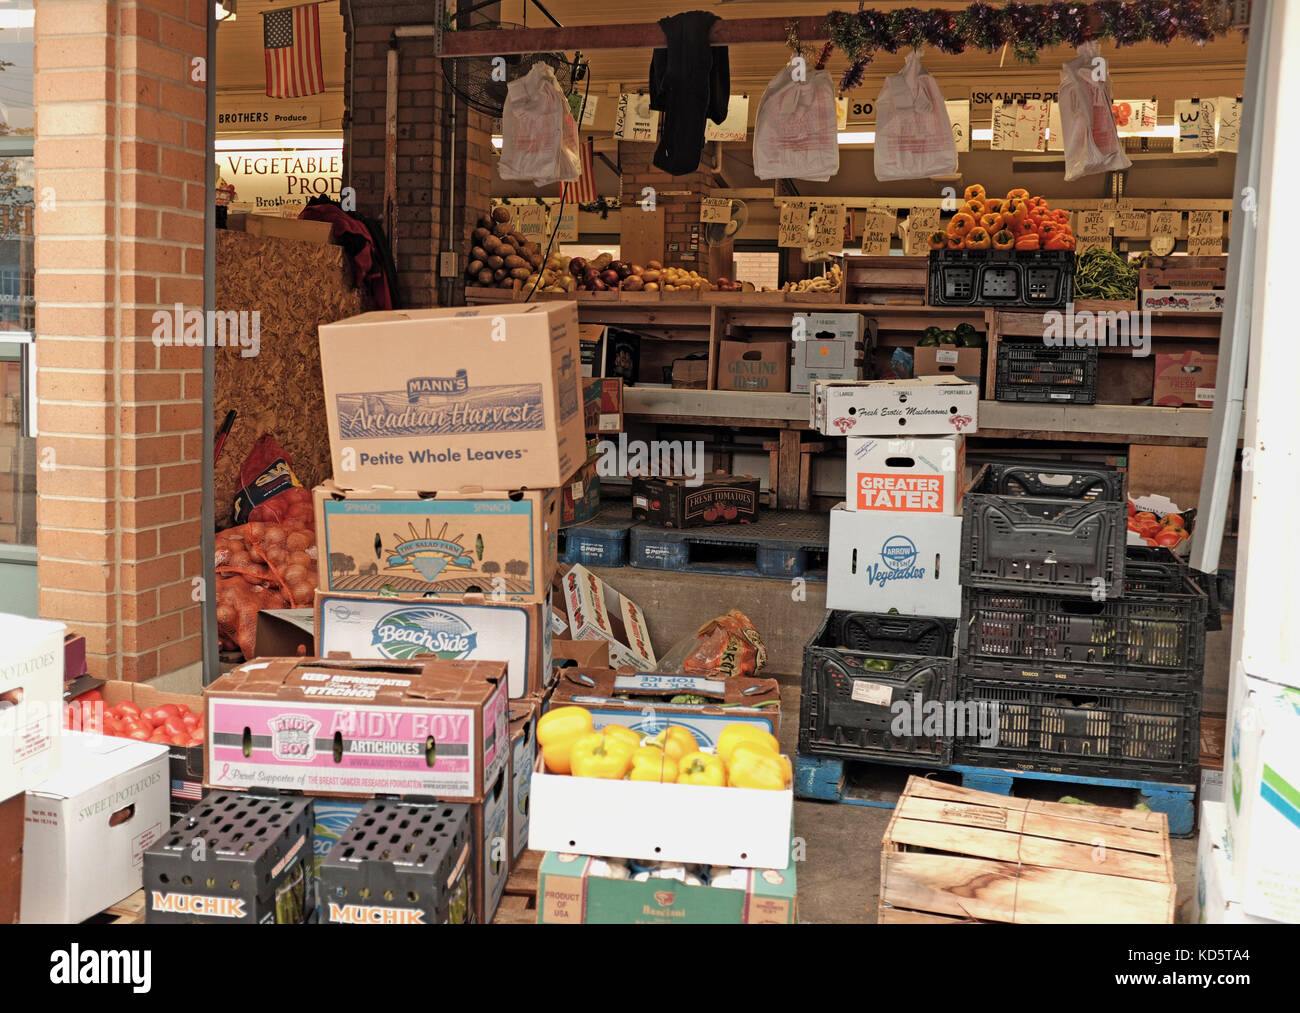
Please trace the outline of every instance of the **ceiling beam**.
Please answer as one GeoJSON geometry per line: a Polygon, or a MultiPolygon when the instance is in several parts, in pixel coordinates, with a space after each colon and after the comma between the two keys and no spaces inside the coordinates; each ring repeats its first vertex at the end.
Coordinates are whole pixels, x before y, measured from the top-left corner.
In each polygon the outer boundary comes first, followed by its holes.
{"type": "MultiPolygon", "coordinates": [[[[448,32],[443,35],[443,46],[439,55],[444,58],[504,55],[576,50],[586,53],[602,50],[661,48],[666,44],[662,28],[656,23],[625,25],[596,25],[556,28],[495,30],[448,32]]],[[[718,21],[713,25],[709,38],[711,44],[730,46],[760,43],[784,43],[787,38],[787,27],[793,21],[798,39],[804,44],[825,41],[828,37],[825,14],[792,18],[758,18],[718,21]]]]}

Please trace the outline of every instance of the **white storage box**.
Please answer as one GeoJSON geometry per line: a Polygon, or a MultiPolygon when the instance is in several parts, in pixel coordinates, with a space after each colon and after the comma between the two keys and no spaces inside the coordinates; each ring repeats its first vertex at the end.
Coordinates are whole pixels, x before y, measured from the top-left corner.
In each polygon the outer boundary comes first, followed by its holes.
{"type": "Polygon", "coordinates": [[[792,325],[794,329],[793,356],[790,378],[790,392],[795,393],[809,393],[811,380],[856,380],[860,376],[857,361],[857,344],[862,341],[863,319],[859,313],[804,313],[793,315],[792,325]]]}
{"type": "Polygon", "coordinates": [[[1226,842],[1227,818],[1226,806],[1221,802],[1203,801],[1201,807],[1200,831],[1197,856],[1196,921],[1202,924],[1277,924],[1270,920],[1249,915],[1242,906],[1236,891],[1226,842]]]}
{"type": "Polygon", "coordinates": [[[964,435],[934,437],[851,437],[846,442],[846,506],[851,511],[955,515],[964,489],[965,457],[964,435]]]}
{"type": "Polygon", "coordinates": [[[828,561],[827,608],[884,613],[895,607],[901,614],[958,617],[961,611],[959,563],[962,518],[957,516],[849,511],[841,503],[831,511],[828,561]]]}
{"type": "Polygon", "coordinates": [[[56,774],[60,768],[63,703],[64,639],[66,628],[64,623],[0,614],[0,800],[7,799],[56,774]]]}
{"type": "Polygon", "coordinates": [[[810,423],[812,428],[826,435],[855,436],[945,435],[976,432],[979,395],[979,386],[953,377],[931,376],[900,380],[850,381],[812,381],[810,423]]]}

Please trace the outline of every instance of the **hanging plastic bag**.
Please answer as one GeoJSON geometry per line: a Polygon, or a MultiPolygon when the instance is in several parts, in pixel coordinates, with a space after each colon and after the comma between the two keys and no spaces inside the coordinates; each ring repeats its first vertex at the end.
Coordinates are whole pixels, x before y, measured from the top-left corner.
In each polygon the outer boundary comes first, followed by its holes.
{"type": "Polygon", "coordinates": [[[765,89],[756,113],[753,153],[755,174],[760,179],[780,178],[827,181],[839,171],[839,160],[835,95],[829,72],[804,68],[796,80],[795,64],[791,63],[781,70],[765,89]]]}
{"type": "Polygon", "coordinates": [[[1107,68],[1099,56],[1098,44],[1089,42],[1078,47],[1078,57],[1062,66],[1059,104],[1065,160],[1064,181],[1069,182],[1087,175],[1130,168],[1131,161],[1124,153],[1112,112],[1112,96],[1107,68]]]}
{"type": "Polygon", "coordinates": [[[958,165],[956,147],[945,103],[937,82],[922,66],[919,53],[915,50],[907,56],[902,72],[886,77],[877,101],[877,119],[874,149],[874,172],[878,181],[917,179],[956,174],[958,165]]]}
{"type": "Polygon", "coordinates": [[[581,168],[577,127],[566,98],[550,66],[539,62],[526,75],[509,83],[502,116],[503,139],[498,172],[503,180],[531,180],[538,188],[562,181],[574,182],[580,178],[581,168]]]}

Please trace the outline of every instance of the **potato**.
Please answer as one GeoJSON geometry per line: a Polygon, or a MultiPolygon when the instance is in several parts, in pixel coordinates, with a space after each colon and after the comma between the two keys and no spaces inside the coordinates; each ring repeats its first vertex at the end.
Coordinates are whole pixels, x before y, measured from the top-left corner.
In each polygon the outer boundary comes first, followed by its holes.
{"type": "Polygon", "coordinates": [[[654,281],[648,281],[644,283],[644,291],[659,291],[660,287],[659,283],[654,281]]]}
{"type": "Polygon", "coordinates": [[[516,267],[509,270],[509,275],[513,278],[521,280],[529,279],[531,277],[529,268],[525,267],[516,267]]]}
{"type": "Polygon", "coordinates": [[[647,263],[646,267],[650,269],[657,270],[663,270],[663,265],[656,260],[651,260],[647,263]]]}
{"type": "Polygon", "coordinates": [[[511,232],[508,237],[508,241],[513,245],[520,249],[530,245],[528,240],[522,235],[516,232],[511,232]]]}
{"type": "Polygon", "coordinates": [[[492,273],[495,281],[499,282],[507,277],[507,273],[503,266],[497,269],[492,273]]]}
{"type": "Polygon", "coordinates": [[[476,222],[476,226],[480,228],[489,229],[493,226],[493,220],[488,216],[480,216],[476,222]]]}
{"type": "Polygon", "coordinates": [[[656,269],[644,269],[640,276],[645,283],[658,283],[661,279],[661,272],[656,269]]]}
{"type": "Polygon", "coordinates": [[[489,268],[485,268],[479,271],[477,275],[477,280],[482,286],[490,285],[494,280],[494,272],[489,268]]]}
{"type": "Polygon", "coordinates": [[[475,260],[470,262],[466,270],[467,276],[476,276],[486,265],[485,260],[475,260]]]}
{"type": "Polygon", "coordinates": [[[500,239],[494,236],[489,236],[484,240],[483,245],[484,249],[490,254],[497,253],[502,244],[500,239]]]}
{"type": "Polygon", "coordinates": [[[499,205],[491,211],[491,218],[497,223],[508,223],[511,219],[511,212],[509,208],[504,205],[499,205]]]}
{"type": "Polygon", "coordinates": [[[472,241],[476,244],[481,244],[491,234],[488,228],[478,227],[473,230],[472,235],[472,241]]]}
{"type": "Polygon", "coordinates": [[[644,283],[642,279],[634,274],[622,280],[622,288],[627,291],[640,291],[644,288],[644,283]]]}
{"type": "Polygon", "coordinates": [[[505,267],[505,263],[503,258],[496,255],[492,255],[487,258],[486,265],[494,270],[505,267]]]}
{"type": "Polygon", "coordinates": [[[471,249],[470,260],[487,261],[488,253],[484,247],[476,245],[471,249]]]}
{"type": "Polygon", "coordinates": [[[495,251],[493,251],[504,258],[517,255],[517,248],[508,242],[501,242],[495,251]]]}
{"type": "Polygon", "coordinates": [[[527,262],[521,257],[511,254],[510,255],[502,254],[504,260],[504,264],[508,269],[523,268],[528,266],[527,262]]]}
{"type": "Polygon", "coordinates": [[[495,237],[503,238],[509,235],[510,230],[508,226],[501,223],[497,223],[492,230],[495,237]]]}

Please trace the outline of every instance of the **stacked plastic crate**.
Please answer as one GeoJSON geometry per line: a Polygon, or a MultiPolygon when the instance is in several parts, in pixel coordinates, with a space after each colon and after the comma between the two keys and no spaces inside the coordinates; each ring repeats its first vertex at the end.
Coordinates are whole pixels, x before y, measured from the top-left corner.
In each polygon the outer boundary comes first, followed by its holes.
{"type": "Polygon", "coordinates": [[[1123,473],[1107,469],[1046,469],[1036,464],[992,464],[984,467],[967,490],[963,506],[962,555],[962,617],[959,626],[958,694],[963,701],[977,705],[981,727],[996,728],[996,734],[958,739],[954,761],[971,765],[1086,776],[1194,783],[1198,758],[1201,688],[1208,598],[1185,565],[1141,551],[1125,554],[1126,493],[1123,473]]]}

